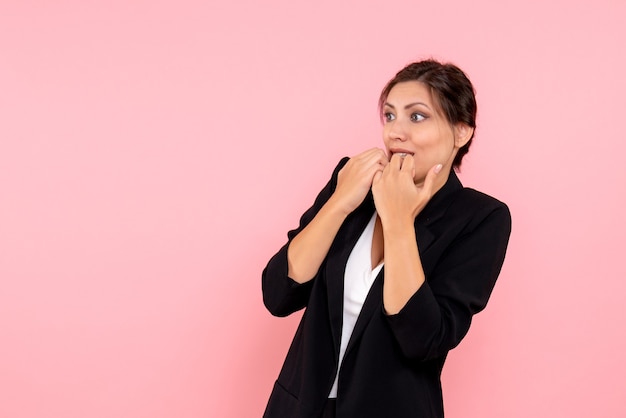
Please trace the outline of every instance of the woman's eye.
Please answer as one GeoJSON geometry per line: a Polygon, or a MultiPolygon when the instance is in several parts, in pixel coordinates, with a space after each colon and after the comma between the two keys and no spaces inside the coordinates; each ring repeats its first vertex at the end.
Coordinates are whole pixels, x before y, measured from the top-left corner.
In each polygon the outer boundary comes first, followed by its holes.
{"type": "Polygon", "coordinates": [[[412,122],[419,122],[425,119],[426,118],[422,115],[418,113],[414,113],[412,114],[411,114],[410,118],[412,122]]]}
{"type": "Polygon", "coordinates": [[[390,122],[388,121],[393,121],[395,118],[395,116],[391,113],[384,113],[384,117],[385,121],[390,122]]]}

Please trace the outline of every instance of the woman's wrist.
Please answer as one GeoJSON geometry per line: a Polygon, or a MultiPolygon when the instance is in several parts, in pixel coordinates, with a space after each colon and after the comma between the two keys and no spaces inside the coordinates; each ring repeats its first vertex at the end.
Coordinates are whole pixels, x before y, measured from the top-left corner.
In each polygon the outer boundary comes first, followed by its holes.
{"type": "Polygon", "coordinates": [[[344,220],[354,209],[352,209],[342,201],[340,197],[335,193],[329,199],[324,206],[328,213],[332,215],[340,217],[344,220]]]}
{"type": "Polygon", "coordinates": [[[400,216],[398,217],[391,217],[381,218],[382,227],[385,235],[390,234],[392,235],[403,234],[414,231],[414,218],[410,216],[400,216]]]}

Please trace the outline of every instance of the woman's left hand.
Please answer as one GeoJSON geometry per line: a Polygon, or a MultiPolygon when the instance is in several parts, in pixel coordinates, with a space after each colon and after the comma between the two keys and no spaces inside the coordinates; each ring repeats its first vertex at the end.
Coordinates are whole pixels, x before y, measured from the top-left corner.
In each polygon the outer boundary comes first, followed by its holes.
{"type": "Polygon", "coordinates": [[[436,190],[434,190],[435,180],[442,167],[440,163],[429,170],[424,181],[423,185],[415,185],[414,180],[415,167],[414,158],[412,155],[401,156],[394,153],[389,164],[381,172],[376,173],[373,180],[372,189],[376,209],[384,226],[391,221],[398,221],[405,224],[408,222],[413,223],[416,217],[426,205],[436,190]]]}

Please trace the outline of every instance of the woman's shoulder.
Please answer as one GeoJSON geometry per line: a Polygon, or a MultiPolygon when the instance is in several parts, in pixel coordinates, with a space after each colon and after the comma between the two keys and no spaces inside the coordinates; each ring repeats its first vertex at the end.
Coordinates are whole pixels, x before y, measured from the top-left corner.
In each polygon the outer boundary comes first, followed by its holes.
{"type": "Polygon", "coordinates": [[[473,204],[478,206],[490,208],[508,208],[507,204],[492,196],[485,193],[472,188],[466,187],[461,188],[458,192],[457,198],[454,200],[459,203],[469,204],[473,204]]]}
{"type": "Polygon", "coordinates": [[[479,222],[488,217],[495,217],[501,219],[502,222],[510,224],[511,220],[510,210],[507,204],[500,200],[490,195],[472,188],[464,187],[459,190],[451,206],[453,212],[461,213],[479,222]]]}

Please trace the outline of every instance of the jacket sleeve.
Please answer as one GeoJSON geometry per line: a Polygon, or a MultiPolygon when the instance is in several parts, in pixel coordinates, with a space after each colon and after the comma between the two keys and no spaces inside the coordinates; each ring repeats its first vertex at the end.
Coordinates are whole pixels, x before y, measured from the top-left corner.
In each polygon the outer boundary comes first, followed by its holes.
{"type": "Polygon", "coordinates": [[[319,271],[313,279],[303,284],[298,283],[288,276],[287,250],[294,237],[307,226],[332,195],[336,188],[338,173],[348,160],[348,157],[344,157],[334,170],[330,180],[317,196],[314,203],[301,217],[298,227],[287,233],[288,242],[270,259],[262,274],[262,287],[263,301],[270,314],[277,316],[286,316],[305,307],[307,304],[314,281],[319,275],[319,271]]]}
{"type": "Polygon", "coordinates": [[[450,245],[444,252],[437,265],[424,283],[397,314],[387,316],[388,322],[404,355],[412,360],[423,361],[443,356],[451,349],[458,345],[469,329],[472,316],[485,308],[503,264],[511,228],[511,219],[508,207],[500,201],[495,205],[488,205],[473,216],[464,230],[450,245]]]}

